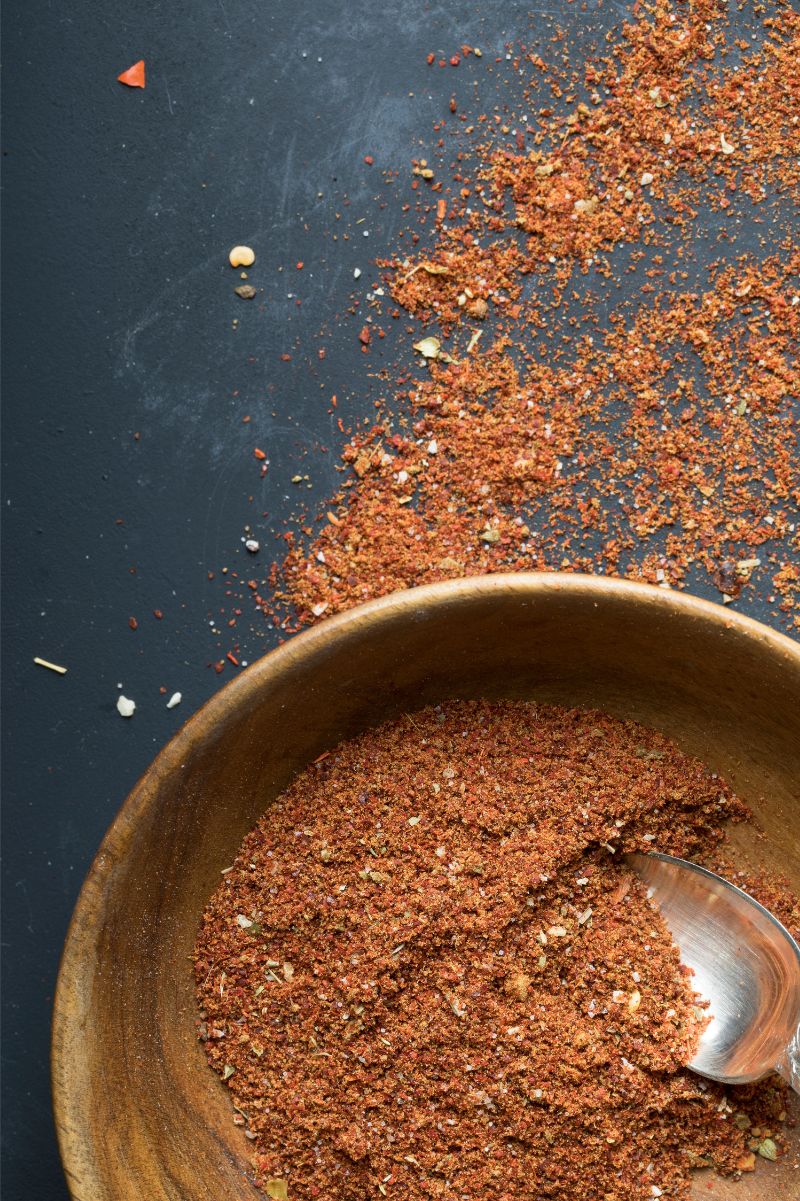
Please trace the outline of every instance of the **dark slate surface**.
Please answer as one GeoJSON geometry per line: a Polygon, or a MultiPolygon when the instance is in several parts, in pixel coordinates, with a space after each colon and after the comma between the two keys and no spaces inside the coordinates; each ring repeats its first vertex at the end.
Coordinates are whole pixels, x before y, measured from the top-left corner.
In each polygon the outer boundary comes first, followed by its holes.
{"type": "MultiPolygon", "coordinates": [[[[279,529],[299,498],[288,482],[298,470],[311,472],[310,502],[334,489],[335,452],[303,458],[308,448],[342,442],[326,404],[332,392],[347,398],[347,420],[367,414],[381,386],[369,376],[350,325],[331,324],[349,305],[356,265],[370,278],[369,259],[391,249],[401,221],[400,203],[380,204],[381,166],[407,171],[411,155],[431,154],[433,121],[445,114],[450,93],[469,94],[472,66],[445,73],[425,67],[426,52],[477,43],[491,57],[515,34],[543,35],[548,12],[509,0],[484,0],[480,14],[462,0],[375,5],[364,0],[263,4],[255,0],[67,5],[15,0],[5,10],[5,272],[4,386],[5,650],[3,1194],[9,1201],[57,1201],[65,1197],[49,1108],[48,1036],[57,958],[77,891],[106,826],[136,779],[179,725],[222,681],[207,665],[235,640],[211,628],[223,605],[222,587],[206,573],[226,565],[252,571],[240,541],[245,523],[267,511],[259,530],[279,529]],[[227,250],[239,241],[258,248],[251,282],[266,292],[248,305],[234,299],[227,250]],[[148,63],[145,92],[123,89],[115,75],[142,56],[148,63]],[[325,238],[349,197],[351,240],[325,238]],[[139,706],[130,723],[114,713],[118,682],[139,706]],[[269,448],[271,470],[262,482],[251,454],[256,442],[269,448]],[[36,654],[69,665],[62,679],[32,665],[36,654]],[[167,713],[161,686],[184,693],[182,707],[167,713]],[[316,334],[329,325],[326,360],[318,359],[316,334]]],[[[267,626],[248,615],[234,635],[250,661],[275,643],[267,626]]],[[[581,20],[601,34],[623,6],[580,17],[576,7],[559,6],[582,46],[581,20]]],[[[750,613],[770,619],[757,601],[750,613]]]]}

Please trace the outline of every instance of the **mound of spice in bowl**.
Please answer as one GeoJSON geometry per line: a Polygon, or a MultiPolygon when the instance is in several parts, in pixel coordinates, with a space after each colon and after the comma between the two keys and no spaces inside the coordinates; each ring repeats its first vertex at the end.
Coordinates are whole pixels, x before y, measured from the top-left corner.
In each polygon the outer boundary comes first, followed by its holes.
{"type": "MultiPolygon", "coordinates": [[[[235,1119],[252,1142],[257,1181],[272,1198],[450,1198],[471,1201],[491,1196],[586,1201],[687,1197],[693,1169],[710,1166],[725,1174],[744,1173],[781,1154],[788,1092],[779,1077],[727,1090],[684,1069],[704,1023],[702,1009],[659,915],[636,877],[620,864],[620,851],[653,849],[706,862],[717,854],[725,823],[749,816],[725,783],[658,733],[604,714],[517,702],[454,702],[396,720],[343,745],[301,774],[248,836],[205,911],[195,951],[200,1034],[210,1063],[233,1093],[235,1119]]],[[[794,900],[772,887],[769,902],[794,931],[800,916],[794,900]]]]}

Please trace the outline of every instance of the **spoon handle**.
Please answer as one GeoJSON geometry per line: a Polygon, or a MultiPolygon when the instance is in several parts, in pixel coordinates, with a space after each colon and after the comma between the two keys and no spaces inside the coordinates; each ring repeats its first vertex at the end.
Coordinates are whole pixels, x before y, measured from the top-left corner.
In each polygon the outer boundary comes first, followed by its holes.
{"type": "Polygon", "coordinates": [[[794,1091],[800,1093],[800,1023],[782,1058],[776,1069],[779,1073],[790,1085],[794,1091]]]}

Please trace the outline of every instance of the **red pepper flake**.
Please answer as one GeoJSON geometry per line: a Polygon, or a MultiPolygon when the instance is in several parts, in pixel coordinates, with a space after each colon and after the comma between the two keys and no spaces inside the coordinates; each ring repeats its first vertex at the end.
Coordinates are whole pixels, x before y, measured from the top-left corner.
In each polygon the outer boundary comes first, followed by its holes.
{"type": "Polygon", "coordinates": [[[365,325],[359,333],[359,340],[365,347],[369,345],[371,341],[371,331],[369,327],[365,325]]]}
{"type": "Polygon", "coordinates": [[[454,54],[449,60],[450,67],[457,67],[460,63],[461,59],[458,54],[454,54]]]}
{"type": "Polygon", "coordinates": [[[226,657],[234,666],[239,666],[239,661],[233,653],[230,651],[226,653],[226,657]]]}
{"type": "Polygon", "coordinates": [[[266,454],[263,450],[256,446],[253,450],[254,457],[258,460],[262,461],[266,459],[266,454]]]}
{"type": "Polygon", "coordinates": [[[140,60],[126,70],[117,76],[117,81],[131,88],[145,88],[146,84],[145,77],[145,60],[140,60]]]}
{"type": "Polygon", "coordinates": [[[136,617],[132,616],[128,618],[128,622],[130,629],[134,631],[138,629],[138,621],[136,617]]]}
{"type": "Polygon", "coordinates": [[[435,53],[429,53],[426,58],[427,65],[433,65],[435,58],[435,53]]]}
{"type": "Polygon", "coordinates": [[[368,165],[373,165],[374,161],[373,156],[368,154],[364,156],[364,163],[368,165]]]}
{"type": "Polygon", "coordinates": [[[299,271],[303,269],[304,267],[304,262],[299,260],[296,264],[296,269],[299,271]]]}
{"type": "Polygon", "coordinates": [[[162,620],[164,615],[160,609],[153,609],[153,616],[158,620],[162,620]]]}

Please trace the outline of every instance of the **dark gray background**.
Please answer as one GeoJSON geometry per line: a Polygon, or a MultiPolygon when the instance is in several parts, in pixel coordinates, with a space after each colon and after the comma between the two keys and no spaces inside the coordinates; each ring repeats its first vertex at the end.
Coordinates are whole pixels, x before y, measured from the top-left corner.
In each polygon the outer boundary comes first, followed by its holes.
{"type": "MultiPolygon", "coordinates": [[[[373,281],[370,259],[391,250],[401,223],[411,156],[430,154],[433,121],[446,115],[450,93],[468,96],[478,69],[474,59],[453,72],[425,66],[428,50],[451,52],[467,41],[493,57],[514,34],[544,35],[548,10],[487,0],[478,15],[464,2],[375,4],[362,0],[298,0],[293,4],[236,0],[116,5],[15,0],[6,5],[4,49],[4,541],[5,625],[3,1195],[10,1201],[57,1201],[65,1196],[49,1109],[48,1036],[57,958],[77,891],[104,830],[137,777],[185,718],[225,681],[208,666],[235,643],[248,661],[275,645],[275,633],[248,608],[232,632],[220,568],[256,571],[240,544],[244,526],[258,517],[261,577],[273,553],[267,529],[279,530],[299,501],[290,476],[309,470],[311,503],[333,491],[339,434],[327,409],[333,391],[348,423],[367,413],[380,390],[378,347],[366,365],[357,345],[358,315],[347,316],[356,265],[373,281]],[[240,241],[259,251],[250,281],[265,292],[251,304],[236,300],[226,251],[240,241]],[[115,75],[142,56],[148,61],[146,91],[123,89],[115,75]],[[119,682],[139,706],[132,722],[114,711],[119,682]],[[351,240],[332,241],[336,211],[349,213],[351,240]],[[63,679],[32,665],[36,654],[70,667],[63,679]],[[263,482],[251,454],[256,443],[268,451],[272,465],[263,482]],[[182,707],[168,713],[160,686],[183,692],[182,707]],[[404,182],[385,188],[381,168],[398,168],[404,182]],[[321,441],[330,452],[303,457],[321,441]],[[321,329],[327,358],[316,355],[321,329]]],[[[564,19],[601,35],[623,9],[615,4],[587,16],[564,4],[564,19]]],[[[768,620],[771,612],[757,600],[747,610],[768,620]]]]}

